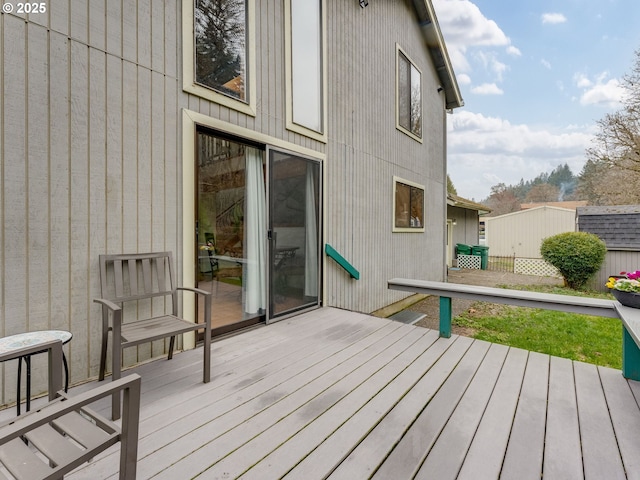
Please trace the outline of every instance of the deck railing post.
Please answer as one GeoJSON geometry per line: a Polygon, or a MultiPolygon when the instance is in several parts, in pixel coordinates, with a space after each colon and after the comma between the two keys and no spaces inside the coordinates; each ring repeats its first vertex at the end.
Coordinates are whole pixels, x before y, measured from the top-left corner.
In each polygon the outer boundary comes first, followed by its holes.
{"type": "Polygon", "coordinates": [[[622,373],[625,378],[640,381],[640,349],[628,331],[626,327],[623,327],[622,362],[622,373]]]}
{"type": "Polygon", "coordinates": [[[450,297],[446,297],[440,296],[440,307],[439,311],[440,317],[439,321],[440,337],[450,338],[451,334],[452,308],[452,300],[450,297]]]}

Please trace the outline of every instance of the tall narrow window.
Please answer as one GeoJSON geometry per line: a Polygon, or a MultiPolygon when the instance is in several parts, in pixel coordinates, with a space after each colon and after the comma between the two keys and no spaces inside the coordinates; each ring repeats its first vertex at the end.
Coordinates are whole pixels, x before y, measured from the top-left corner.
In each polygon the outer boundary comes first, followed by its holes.
{"type": "Polygon", "coordinates": [[[219,93],[247,103],[247,5],[246,0],[195,0],[194,19],[195,49],[195,83],[214,90],[219,93]]]}
{"type": "Polygon", "coordinates": [[[398,127],[418,139],[422,139],[422,113],[421,90],[421,73],[401,50],[398,49],[398,54],[397,65],[398,69],[397,76],[398,81],[397,90],[398,127]]]}
{"type": "Polygon", "coordinates": [[[324,134],[324,124],[323,105],[324,101],[323,48],[323,23],[322,0],[287,0],[288,25],[287,34],[287,72],[289,76],[288,87],[288,128],[296,130],[300,133],[317,138],[324,134]]]}
{"type": "Polygon", "coordinates": [[[394,231],[424,231],[424,187],[402,179],[394,178],[394,231]]]}

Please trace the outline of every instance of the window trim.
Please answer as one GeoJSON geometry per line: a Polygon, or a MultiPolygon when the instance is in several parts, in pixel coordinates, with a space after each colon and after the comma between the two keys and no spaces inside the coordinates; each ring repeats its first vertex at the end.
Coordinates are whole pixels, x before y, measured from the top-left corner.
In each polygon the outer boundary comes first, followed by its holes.
{"type": "Polygon", "coordinates": [[[247,74],[247,102],[238,100],[196,83],[195,75],[194,42],[194,0],[182,0],[182,26],[183,36],[182,40],[183,62],[183,90],[189,93],[251,116],[256,117],[256,58],[255,25],[255,0],[247,0],[247,56],[246,60],[247,74]]]}
{"type": "Polygon", "coordinates": [[[321,47],[321,55],[322,59],[321,74],[322,98],[321,102],[322,126],[322,133],[294,122],[293,119],[293,92],[292,53],[291,2],[294,0],[285,0],[284,4],[285,34],[285,85],[286,107],[286,129],[324,143],[328,143],[327,130],[327,73],[326,62],[327,54],[326,15],[325,0],[318,0],[321,11],[321,32],[322,36],[321,47]]]}
{"type": "Polygon", "coordinates": [[[425,202],[425,191],[426,193],[425,186],[393,175],[393,187],[392,194],[393,198],[392,227],[392,232],[417,233],[425,232],[426,215],[425,202]],[[421,227],[396,227],[396,202],[397,198],[396,193],[397,183],[420,189],[423,191],[423,200],[422,211],[423,215],[421,227]]]}
{"type": "Polygon", "coordinates": [[[396,69],[395,67],[396,85],[395,99],[396,105],[396,129],[409,136],[418,142],[423,143],[424,131],[424,124],[423,93],[424,91],[422,83],[423,73],[421,69],[416,64],[408,54],[401,48],[399,44],[396,44],[396,69]],[[421,135],[419,136],[403,127],[400,123],[400,79],[399,75],[400,57],[401,53],[417,71],[420,75],[420,94],[421,120],[421,135]]]}

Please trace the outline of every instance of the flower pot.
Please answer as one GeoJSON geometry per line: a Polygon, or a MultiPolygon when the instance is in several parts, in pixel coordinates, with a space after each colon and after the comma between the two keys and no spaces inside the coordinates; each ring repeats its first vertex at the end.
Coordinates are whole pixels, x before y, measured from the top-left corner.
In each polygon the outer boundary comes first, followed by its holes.
{"type": "Polygon", "coordinates": [[[640,308],[640,293],[622,291],[614,289],[612,289],[611,292],[616,299],[623,305],[630,307],[636,308],[640,308]]]}

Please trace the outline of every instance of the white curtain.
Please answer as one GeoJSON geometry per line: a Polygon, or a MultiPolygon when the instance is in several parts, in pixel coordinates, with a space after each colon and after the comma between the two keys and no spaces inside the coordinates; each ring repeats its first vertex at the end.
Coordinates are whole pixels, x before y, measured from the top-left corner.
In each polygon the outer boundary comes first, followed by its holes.
{"type": "Polygon", "coordinates": [[[317,221],[316,202],[315,181],[317,164],[308,161],[306,171],[305,225],[305,280],[304,295],[310,297],[318,297],[318,240],[317,221]]]}
{"type": "Polygon", "coordinates": [[[245,219],[244,240],[246,259],[243,268],[244,312],[248,314],[262,314],[266,309],[266,274],[265,270],[266,262],[266,197],[263,170],[263,157],[262,152],[254,148],[246,147],[245,208],[245,219]]]}

